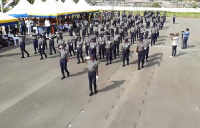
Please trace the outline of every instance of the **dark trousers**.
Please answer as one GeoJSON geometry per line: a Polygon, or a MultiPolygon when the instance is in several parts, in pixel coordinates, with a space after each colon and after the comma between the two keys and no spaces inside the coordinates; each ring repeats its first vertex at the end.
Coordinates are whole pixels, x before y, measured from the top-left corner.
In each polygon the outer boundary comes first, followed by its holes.
{"type": "Polygon", "coordinates": [[[33,43],[35,54],[36,52],[36,51],[38,48],[38,42],[37,41],[33,41],[33,43]]]}
{"type": "Polygon", "coordinates": [[[159,37],[159,32],[156,33],[157,37],[158,39],[159,37]]]}
{"type": "Polygon", "coordinates": [[[82,34],[83,42],[86,34],[86,30],[82,30],[82,34]]]}
{"type": "Polygon", "coordinates": [[[173,24],[175,24],[175,18],[173,18],[173,24]]]}
{"type": "Polygon", "coordinates": [[[127,64],[129,64],[129,54],[130,52],[128,48],[127,50],[123,50],[122,53],[123,61],[123,65],[125,65],[125,60],[127,60],[127,64]]]}
{"type": "Polygon", "coordinates": [[[89,45],[86,45],[85,48],[86,55],[88,56],[89,49],[89,45]]]}
{"type": "Polygon", "coordinates": [[[114,42],[116,43],[116,46],[117,56],[119,56],[119,45],[120,45],[119,41],[114,42]]]}
{"type": "Polygon", "coordinates": [[[138,32],[136,30],[135,37],[135,41],[138,40],[138,32]]]}
{"type": "Polygon", "coordinates": [[[95,31],[95,32],[96,37],[100,36],[99,35],[98,31],[95,31]]]}
{"type": "Polygon", "coordinates": [[[77,39],[74,40],[75,50],[77,50],[77,39]]]}
{"type": "Polygon", "coordinates": [[[23,27],[22,25],[21,34],[21,35],[25,35],[26,34],[25,29],[24,25],[23,27]]]}
{"type": "Polygon", "coordinates": [[[69,71],[67,69],[67,62],[66,58],[64,59],[60,59],[60,64],[61,72],[64,76],[64,71],[66,71],[68,75],[69,73],[69,71]]]}
{"type": "Polygon", "coordinates": [[[183,49],[186,49],[187,47],[187,42],[188,38],[184,37],[183,42],[183,49]]]}
{"type": "Polygon", "coordinates": [[[83,61],[82,48],[83,47],[77,49],[77,57],[79,63],[80,61],[80,56],[82,60],[83,63],[83,61]]]}
{"type": "Polygon", "coordinates": [[[114,43],[112,49],[114,57],[115,60],[116,58],[116,54],[117,56],[116,49],[117,45],[118,44],[114,43]]]}
{"type": "Polygon", "coordinates": [[[111,64],[112,60],[112,49],[106,49],[106,56],[107,62],[107,64],[109,59],[111,64]]]}
{"type": "Polygon", "coordinates": [[[25,50],[25,43],[20,43],[20,47],[22,55],[23,58],[24,56],[24,51],[27,55],[28,57],[29,53],[25,50]]]}
{"type": "Polygon", "coordinates": [[[40,54],[42,59],[43,57],[44,54],[46,58],[47,57],[46,53],[44,51],[44,45],[43,48],[39,48],[40,54]]]}
{"type": "Polygon", "coordinates": [[[140,68],[140,62],[142,62],[142,67],[144,64],[144,51],[138,51],[138,68],[140,68]]]}
{"type": "Polygon", "coordinates": [[[152,33],[151,36],[151,46],[154,45],[155,45],[155,33],[152,33]]]}
{"type": "Polygon", "coordinates": [[[131,44],[134,44],[135,33],[131,33],[131,44]]]}
{"type": "Polygon", "coordinates": [[[94,55],[94,59],[97,60],[96,52],[96,48],[92,49],[93,48],[89,48],[90,56],[93,55],[94,55]]]}
{"type": "Polygon", "coordinates": [[[172,56],[176,56],[176,52],[177,46],[172,46],[172,56]]]}
{"type": "Polygon", "coordinates": [[[53,41],[49,41],[50,54],[52,54],[52,49],[53,49],[55,54],[56,54],[56,50],[54,46],[54,41],[52,40],[53,41]]]}
{"type": "Polygon", "coordinates": [[[145,54],[144,60],[145,58],[146,60],[150,57],[148,57],[149,53],[149,47],[147,47],[144,54],[145,54]]]}
{"type": "Polygon", "coordinates": [[[74,48],[73,47],[73,43],[72,45],[68,45],[70,56],[72,56],[72,52],[71,54],[72,51],[75,56],[74,48]]]}
{"type": "Polygon", "coordinates": [[[49,36],[50,30],[52,28],[48,27],[46,28],[47,32],[47,36],[49,36]]]}
{"type": "Polygon", "coordinates": [[[92,83],[93,83],[95,90],[97,88],[96,81],[96,72],[88,72],[89,86],[90,91],[92,92],[92,83]]]}
{"type": "Polygon", "coordinates": [[[99,55],[101,60],[102,56],[102,54],[104,59],[105,51],[105,47],[102,43],[100,46],[99,44],[99,55]]]}

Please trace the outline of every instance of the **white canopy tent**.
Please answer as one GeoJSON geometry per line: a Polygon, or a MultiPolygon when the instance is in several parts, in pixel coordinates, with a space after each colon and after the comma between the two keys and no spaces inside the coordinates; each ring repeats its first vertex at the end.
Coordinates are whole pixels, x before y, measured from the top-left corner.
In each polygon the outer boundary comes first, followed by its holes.
{"type": "Polygon", "coordinates": [[[14,17],[18,17],[16,18],[23,17],[27,17],[27,11],[28,13],[31,8],[32,8],[32,4],[31,4],[26,0],[20,0],[16,6],[11,10],[8,12],[6,13],[14,17]]]}
{"type": "Polygon", "coordinates": [[[4,13],[2,13],[0,11],[0,26],[4,26],[13,24],[17,24],[18,19],[8,15],[4,13]]]}
{"type": "Polygon", "coordinates": [[[29,11],[29,16],[36,17],[55,17],[59,15],[59,13],[63,13],[64,11],[64,6],[60,6],[62,5],[60,4],[55,0],[47,0],[44,2],[43,2],[40,0],[35,0],[35,2],[34,3],[31,11],[29,11]]]}

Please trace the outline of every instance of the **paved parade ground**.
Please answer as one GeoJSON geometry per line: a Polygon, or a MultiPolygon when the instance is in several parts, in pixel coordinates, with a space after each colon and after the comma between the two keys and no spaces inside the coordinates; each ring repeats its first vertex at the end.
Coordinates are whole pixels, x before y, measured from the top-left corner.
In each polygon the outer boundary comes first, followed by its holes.
{"type": "Polygon", "coordinates": [[[77,58],[74,56],[70,58],[68,68],[71,76],[63,80],[60,79],[62,76],[60,71],[58,54],[50,56],[46,59],[40,60],[40,54],[34,55],[33,46],[31,42],[26,46],[26,50],[30,53],[30,58],[20,59],[21,55],[20,48],[15,46],[5,49],[0,49],[0,128],[196,128],[200,127],[200,73],[200,62],[199,19],[176,18],[176,24],[172,24],[172,18],[167,18],[164,28],[160,32],[160,37],[154,46],[150,48],[150,55],[149,62],[145,64],[145,68],[138,71],[137,66],[136,45],[131,45],[131,50],[130,65],[123,68],[121,56],[114,60],[112,65],[106,66],[105,60],[100,60],[99,71],[99,76],[97,83],[99,93],[91,97],[89,95],[88,77],[87,76],[88,68],[87,64],[81,64],[77,65],[77,58]],[[188,42],[189,48],[185,50],[180,48],[180,41],[178,48],[178,55],[174,58],[170,58],[171,52],[171,40],[169,34],[179,32],[187,28],[189,28],[191,33],[188,42]]]}

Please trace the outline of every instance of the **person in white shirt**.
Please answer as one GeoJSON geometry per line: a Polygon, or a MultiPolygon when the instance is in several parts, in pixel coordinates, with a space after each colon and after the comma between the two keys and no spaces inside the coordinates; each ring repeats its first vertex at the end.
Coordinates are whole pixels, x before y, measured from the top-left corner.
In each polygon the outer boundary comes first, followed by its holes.
{"type": "Polygon", "coordinates": [[[31,34],[32,33],[34,25],[33,20],[32,19],[28,20],[30,21],[31,30],[31,34]]]}
{"type": "Polygon", "coordinates": [[[178,35],[179,37],[179,33],[175,33],[177,34],[170,34],[171,36],[171,40],[173,40],[172,45],[172,56],[169,56],[172,58],[176,56],[177,47],[179,39],[178,35]]]}
{"type": "Polygon", "coordinates": [[[47,19],[45,20],[45,24],[47,31],[47,35],[49,38],[50,27],[51,25],[49,19],[47,19]]]}
{"type": "Polygon", "coordinates": [[[25,23],[26,23],[26,26],[28,30],[28,34],[31,34],[31,23],[29,19],[27,19],[25,23]]]}

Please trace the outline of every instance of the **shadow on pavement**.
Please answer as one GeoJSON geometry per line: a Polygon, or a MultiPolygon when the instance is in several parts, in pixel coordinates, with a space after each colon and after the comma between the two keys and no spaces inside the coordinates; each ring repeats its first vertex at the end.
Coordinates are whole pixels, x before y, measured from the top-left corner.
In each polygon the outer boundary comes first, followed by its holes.
{"type": "Polygon", "coordinates": [[[47,55],[49,59],[50,58],[55,58],[60,56],[58,53],[57,54],[49,55],[47,55]]]}
{"type": "Polygon", "coordinates": [[[0,59],[2,57],[9,57],[14,56],[21,55],[21,53],[12,53],[10,54],[0,55],[0,59]]]}
{"type": "Polygon", "coordinates": [[[114,83],[110,85],[109,85],[106,87],[100,90],[99,91],[99,92],[103,92],[111,90],[117,88],[115,87],[119,87],[124,84],[125,80],[120,80],[122,81],[110,81],[114,83]]]}
{"type": "Polygon", "coordinates": [[[146,67],[150,67],[156,65],[160,66],[160,61],[162,61],[163,53],[155,53],[154,55],[148,56],[153,59],[150,59],[148,63],[146,63],[148,64],[144,66],[146,67]]]}
{"type": "Polygon", "coordinates": [[[88,72],[88,69],[86,68],[84,68],[84,70],[75,74],[71,74],[70,76],[79,76],[88,72]]]}
{"type": "Polygon", "coordinates": [[[158,38],[165,38],[169,36],[167,36],[161,36],[158,38]]]}
{"type": "Polygon", "coordinates": [[[158,42],[160,43],[156,43],[156,45],[165,45],[165,42],[158,42]]]}
{"type": "Polygon", "coordinates": [[[176,56],[176,57],[181,56],[187,54],[186,52],[179,51],[179,52],[176,56]]]}
{"type": "Polygon", "coordinates": [[[196,46],[195,45],[188,45],[187,48],[191,48],[196,46]]]}

